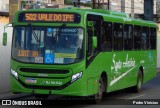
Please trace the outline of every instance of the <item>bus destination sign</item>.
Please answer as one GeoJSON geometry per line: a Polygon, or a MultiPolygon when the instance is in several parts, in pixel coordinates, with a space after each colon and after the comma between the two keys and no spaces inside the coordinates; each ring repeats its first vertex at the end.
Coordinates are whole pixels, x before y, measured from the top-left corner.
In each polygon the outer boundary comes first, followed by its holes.
{"type": "Polygon", "coordinates": [[[68,22],[79,23],[80,21],[80,16],[79,14],[67,13],[21,13],[19,16],[19,21],[22,22],[68,22]]]}

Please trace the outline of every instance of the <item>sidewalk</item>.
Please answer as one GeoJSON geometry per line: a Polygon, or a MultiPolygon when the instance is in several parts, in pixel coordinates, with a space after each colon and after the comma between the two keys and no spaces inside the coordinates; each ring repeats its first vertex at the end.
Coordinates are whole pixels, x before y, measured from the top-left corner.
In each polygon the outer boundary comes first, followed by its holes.
{"type": "Polygon", "coordinates": [[[31,94],[24,93],[20,94],[14,94],[10,92],[0,92],[0,100],[5,99],[14,99],[18,98],[23,97],[31,96],[31,94]]]}

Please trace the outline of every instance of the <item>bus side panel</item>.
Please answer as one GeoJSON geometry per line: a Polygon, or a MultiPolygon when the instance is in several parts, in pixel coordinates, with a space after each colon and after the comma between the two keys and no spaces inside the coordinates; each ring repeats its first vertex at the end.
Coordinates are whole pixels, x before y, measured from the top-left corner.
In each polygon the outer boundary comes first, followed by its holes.
{"type": "Polygon", "coordinates": [[[147,50],[146,55],[148,55],[148,57],[146,57],[146,61],[145,65],[146,65],[144,68],[144,73],[143,71],[144,75],[144,79],[143,83],[145,83],[150,80],[154,78],[157,74],[157,58],[156,60],[157,56],[156,51],[148,51],[147,50]]]}
{"type": "Polygon", "coordinates": [[[100,57],[98,54],[94,59],[88,66],[86,70],[87,78],[87,92],[88,96],[91,95],[96,94],[98,90],[98,82],[100,75],[101,66],[100,61],[100,57]]]}

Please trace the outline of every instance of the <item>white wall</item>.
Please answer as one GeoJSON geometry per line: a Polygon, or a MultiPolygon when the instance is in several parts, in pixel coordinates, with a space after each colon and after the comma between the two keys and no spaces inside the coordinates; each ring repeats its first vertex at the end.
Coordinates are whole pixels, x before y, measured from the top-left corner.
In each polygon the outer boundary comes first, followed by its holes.
{"type": "Polygon", "coordinates": [[[5,12],[9,12],[9,0],[0,0],[0,11],[5,12]]]}
{"type": "Polygon", "coordinates": [[[0,22],[0,83],[1,81],[0,88],[0,92],[8,92],[10,89],[10,82],[9,78],[10,80],[9,76],[10,72],[9,73],[10,67],[10,62],[11,46],[12,32],[12,28],[7,28],[6,31],[8,34],[8,39],[7,39],[8,41],[7,46],[3,46],[2,43],[2,39],[4,30],[3,26],[4,28],[4,24],[1,24],[0,22]]]}

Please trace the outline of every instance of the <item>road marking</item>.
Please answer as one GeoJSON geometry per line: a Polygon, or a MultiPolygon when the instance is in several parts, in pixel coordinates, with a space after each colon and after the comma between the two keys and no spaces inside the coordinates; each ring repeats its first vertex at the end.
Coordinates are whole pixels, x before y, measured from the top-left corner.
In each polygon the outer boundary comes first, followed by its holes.
{"type": "Polygon", "coordinates": [[[145,95],[147,94],[143,94],[138,96],[137,96],[129,98],[129,99],[133,99],[144,96],[145,95]]]}

